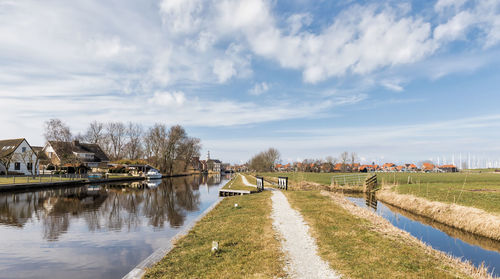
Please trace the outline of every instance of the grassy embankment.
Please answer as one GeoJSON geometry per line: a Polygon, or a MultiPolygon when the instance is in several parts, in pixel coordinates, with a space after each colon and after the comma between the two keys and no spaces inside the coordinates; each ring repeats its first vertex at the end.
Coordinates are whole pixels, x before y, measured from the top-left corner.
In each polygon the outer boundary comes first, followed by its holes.
{"type": "Polygon", "coordinates": [[[427,217],[443,224],[482,236],[500,241],[500,193],[500,174],[492,173],[433,173],[403,174],[397,173],[395,174],[386,174],[383,178],[384,190],[377,193],[377,198],[384,202],[418,215],[427,217]]]}
{"type": "Polygon", "coordinates": [[[387,185],[391,185],[396,193],[412,195],[434,201],[443,202],[449,204],[456,204],[481,209],[487,212],[500,215],[500,173],[394,173],[385,173],[383,174],[378,174],[380,181],[387,185]]]}
{"type": "MultiPolygon", "coordinates": [[[[473,277],[480,278],[485,275],[474,270],[471,266],[450,258],[426,246],[417,240],[396,229],[384,220],[380,221],[376,215],[371,217],[378,221],[372,222],[365,218],[358,217],[349,212],[329,197],[322,195],[317,191],[290,191],[285,193],[293,207],[299,210],[312,228],[313,234],[317,240],[320,256],[329,262],[333,269],[337,270],[342,274],[352,278],[468,278],[473,277]]],[[[353,210],[361,210],[353,205],[353,210]]]]}
{"type": "MultiPolygon", "coordinates": [[[[243,183],[241,175],[236,175],[227,183],[222,188],[222,189],[229,190],[241,190],[253,192],[257,192],[257,188],[256,187],[248,186],[243,183]]],[[[247,179],[248,181],[248,176],[247,179]]]]}
{"type": "Polygon", "coordinates": [[[155,266],[146,272],[145,278],[276,278],[284,276],[283,265],[283,256],[280,249],[280,242],[275,238],[270,217],[271,208],[270,191],[253,195],[237,196],[226,198],[213,210],[206,216],[184,237],[179,240],[171,252],[155,266]],[[219,253],[211,254],[212,241],[219,241],[219,253]],[[239,206],[235,207],[236,202],[239,206]]]}

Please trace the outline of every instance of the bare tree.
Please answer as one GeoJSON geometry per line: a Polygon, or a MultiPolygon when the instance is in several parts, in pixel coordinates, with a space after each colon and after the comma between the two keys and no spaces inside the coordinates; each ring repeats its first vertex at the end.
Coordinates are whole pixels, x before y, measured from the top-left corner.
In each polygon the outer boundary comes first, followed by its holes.
{"type": "Polygon", "coordinates": [[[354,165],[357,159],[357,154],[355,152],[351,152],[351,171],[354,171],[354,165]]]}
{"type": "Polygon", "coordinates": [[[126,134],[126,128],[124,124],[120,122],[111,122],[106,125],[106,135],[109,141],[111,158],[113,160],[117,160],[122,158],[123,152],[123,148],[125,144],[126,134]]]}
{"type": "Polygon", "coordinates": [[[273,148],[270,148],[266,151],[264,151],[259,153],[253,157],[252,158],[249,163],[250,168],[257,171],[274,171],[274,166],[276,162],[280,159],[280,153],[277,149],[273,148]]]}
{"type": "Polygon", "coordinates": [[[349,153],[347,152],[342,152],[340,156],[340,160],[342,172],[347,172],[348,168],[347,162],[348,162],[349,157],[349,153]]]}
{"type": "Polygon", "coordinates": [[[68,126],[59,119],[49,119],[51,120],[45,122],[45,130],[44,134],[45,138],[47,141],[70,142],[72,139],[72,135],[69,126],[68,126]]]}
{"type": "Polygon", "coordinates": [[[106,137],[105,132],[105,124],[100,122],[94,121],[89,124],[89,125],[84,136],[84,141],[89,143],[101,145],[104,141],[106,137]]]}
{"type": "Polygon", "coordinates": [[[187,138],[182,144],[180,147],[181,148],[180,152],[182,157],[182,159],[184,162],[184,166],[183,170],[186,171],[188,167],[191,162],[193,157],[201,155],[200,154],[201,147],[200,140],[201,139],[195,138],[187,138]]]}
{"type": "Polygon", "coordinates": [[[184,129],[179,125],[175,125],[170,128],[168,132],[166,151],[164,155],[164,159],[165,165],[169,174],[173,174],[173,170],[175,161],[180,158],[181,152],[181,147],[183,143],[187,138],[187,135],[184,129]]]}
{"type": "Polygon", "coordinates": [[[143,135],[143,129],[141,125],[135,123],[129,122],[127,128],[127,138],[128,140],[125,147],[126,155],[129,159],[138,159],[142,154],[142,144],[141,140],[143,135]]]}
{"type": "Polygon", "coordinates": [[[161,159],[166,149],[167,141],[167,129],[165,125],[161,124],[156,124],[149,129],[144,137],[146,158],[150,163],[161,171],[165,171],[166,168],[163,163],[161,159]]]}

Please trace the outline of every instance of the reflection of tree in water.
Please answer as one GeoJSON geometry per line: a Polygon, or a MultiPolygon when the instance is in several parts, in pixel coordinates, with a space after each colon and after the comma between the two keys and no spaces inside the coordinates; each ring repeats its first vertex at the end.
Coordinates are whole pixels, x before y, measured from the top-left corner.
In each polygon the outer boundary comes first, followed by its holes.
{"type": "Polygon", "coordinates": [[[179,184],[180,186],[176,192],[176,200],[179,205],[183,208],[189,211],[196,211],[200,208],[198,206],[200,202],[200,194],[198,191],[195,193],[192,188],[191,184],[189,183],[187,179],[183,179],[179,184]]]}
{"type": "Polygon", "coordinates": [[[110,230],[121,230],[125,228],[132,230],[140,227],[143,216],[147,218],[149,226],[162,229],[167,221],[170,226],[177,227],[183,225],[187,211],[194,211],[199,209],[200,193],[192,188],[198,189],[199,177],[194,177],[163,180],[159,187],[148,189],[141,187],[127,187],[132,184],[122,185],[95,186],[48,190],[33,192],[0,194],[0,225],[23,227],[25,223],[31,220],[38,220],[42,225],[44,238],[50,241],[56,241],[63,233],[67,232],[73,219],[82,218],[86,223],[89,231],[93,231],[105,229],[110,230]]]}
{"type": "Polygon", "coordinates": [[[171,179],[166,180],[163,180],[159,187],[153,189],[148,192],[149,195],[147,201],[144,206],[144,214],[149,220],[149,224],[155,227],[163,227],[165,222],[168,221],[171,226],[180,226],[183,224],[185,216],[180,208],[176,205],[173,184],[171,179]]]}

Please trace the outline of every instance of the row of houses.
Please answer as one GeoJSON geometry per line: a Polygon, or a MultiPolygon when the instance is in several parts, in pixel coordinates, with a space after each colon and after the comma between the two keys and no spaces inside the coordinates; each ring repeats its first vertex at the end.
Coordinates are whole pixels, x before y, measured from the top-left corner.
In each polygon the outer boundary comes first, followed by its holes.
{"type": "Polygon", "coordinates": [[[79,141],[67,142],[48,141],[45,146],[31,146],[25,138],[0,140],[0,174],[38,175],[42,169],[42,171],[52,167],[60,167],[73,168],[89,170],[94,169],[104,169],[108,167],[109,159],[100,146],[96,144],[80,143],[79,141]]]}
{"type": "Polygon", "coordinates": [[[374,164],[364,164],[362,165],[358,163],[351,164],[345,163],[347,164],[338,163],[334,164],[326,162],[320,163],[305,163],[298,162],[291,164],[275,164],[275,170],[284,172],[287,171],[298,171],[321,172],[458,172],[458,168],[454,165],[446,165],[438,166],[431,163],[423,163],[421,167],[418,167],[414,164],[409,163],[400,165],[397,165],[393,163],[386,163],[382,165],[374,164]]]}
{"type": "MultiPolygon", "coordinates": [[[[31,146],[25,138],[0,140],[0,175],[10,174],[25,175],[37,175],[41,172],[51,170],[64,168],[66,171],[80,173],[90,171],[102,172],[110,168],[118,168],[120,167],[139,172],[144,172],[153,167],[146,164],[110,164],[110,160],[106,154],[98,144],[83,143],[76,140],[71,142],[52,141],[48,141],[45,146],[31,146]]],[[[190,170],[198,172],[211,173],[219,173],[224,171],[224,166],[220,160],[216,159],[211,159],[209,153],[206,160],[200,160],[198,156],[192,159],[190,170]]]]}

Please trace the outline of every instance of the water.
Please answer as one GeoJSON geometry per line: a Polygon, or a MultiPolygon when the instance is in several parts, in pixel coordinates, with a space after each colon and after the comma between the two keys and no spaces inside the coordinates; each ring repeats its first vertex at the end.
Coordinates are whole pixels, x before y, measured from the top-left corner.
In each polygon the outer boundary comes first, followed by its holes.
{"type": "Polygon", "coordinates": [[[390,222],[395,226],[409,233],[435,249],[469,261],[476,266],[480,266],[484,261],[484,264],[493,275],[500,276],[500,242],[483,237],[478,236],[437,223],[427,218],[421,217],[385,204],[377,201],[373,195],[367,195],[364,197],[346,197],[360,207],[369,208],[390,222]]]}
{"type": "Polygon", "coordinates": [[[201,213],[218,199],[218,190],[227,180],[218,176],[192,176],[160,180],[155,183],[135,182],[95,185],[62,189],[53,189],[20,193],[0,193],[0,278],[121,278],[156,249],[166,245],[182,228],[198,217],[201,213]]]}

